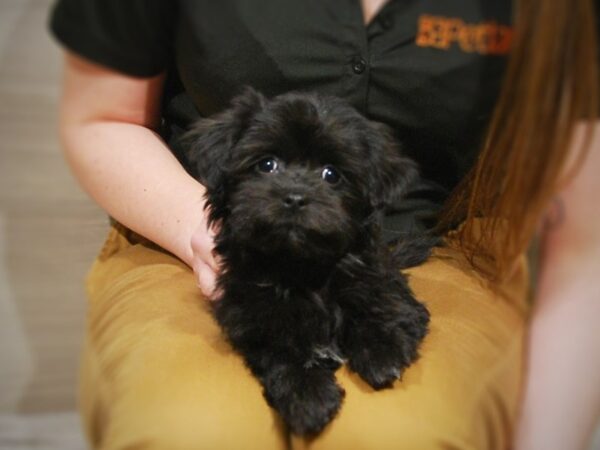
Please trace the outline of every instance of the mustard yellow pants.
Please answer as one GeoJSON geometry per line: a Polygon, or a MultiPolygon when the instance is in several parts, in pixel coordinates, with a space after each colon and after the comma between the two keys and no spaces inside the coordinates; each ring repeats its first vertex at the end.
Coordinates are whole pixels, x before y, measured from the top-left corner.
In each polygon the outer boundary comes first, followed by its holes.
{"type": "Polygon", "coordinates": [[[500,293],[493,294],[455,251],[441,248],[426,264],[409,271],[410,283],[417,297],[426,303],[432,315],[430,332],[422,345],[421,357],[391,389],[375,392],[343,366],[335,375],[347,393],[339,414],[321,435],[311,440],[291,436],[262,396],[260,385],[229,346],[211,315],[208,303],[201,296],[190,269],[175,257],[117,225],[112,230],[86,281],[89,301],[85,349],[83,353],[80,392],[81,410],[90,445],[96,449],[235,450],[305,449],[318,450],[390,449],[505,450],[509,444],[519,396],[526,315],[527,274],[523,263],[500,293]]]}

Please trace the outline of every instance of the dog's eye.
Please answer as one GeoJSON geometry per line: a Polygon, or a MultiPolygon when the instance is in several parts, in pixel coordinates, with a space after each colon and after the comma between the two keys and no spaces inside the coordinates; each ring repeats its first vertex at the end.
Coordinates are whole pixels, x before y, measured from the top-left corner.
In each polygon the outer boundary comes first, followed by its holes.
{"type": "Polygon", "coordinates": [[[321,175],[323,180],[330,184],[336,184],[340,181],[341,177],[338,171],[332,166],[325,166],[323,170],[321,175]]]}
{"type": "Polygon", "coordinates": [[[278,168],[278,163],[276,159],[271,157],[268,157],[263,159],[257,163],[257,167],[259,171],[266,173],[270,173],[275,172],[278,168]]]}

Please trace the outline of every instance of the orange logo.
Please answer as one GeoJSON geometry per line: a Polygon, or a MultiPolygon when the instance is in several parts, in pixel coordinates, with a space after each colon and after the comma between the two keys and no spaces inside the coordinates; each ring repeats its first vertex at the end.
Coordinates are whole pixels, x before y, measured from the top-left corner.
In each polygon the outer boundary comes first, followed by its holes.
{"type": "Polygon", "coordinates": [[[416,45],[422,47],[431,47],[444,50],[449,49],[455,42],[464,52],[473,52],[496,55],[509,53],[512,37],[512,28],[506,25],[501,25],[494,22],[486,22],[475,24],[469,24],[458,18],[449,18],[437,16],[423,15],[419,17],[416,45]]]}

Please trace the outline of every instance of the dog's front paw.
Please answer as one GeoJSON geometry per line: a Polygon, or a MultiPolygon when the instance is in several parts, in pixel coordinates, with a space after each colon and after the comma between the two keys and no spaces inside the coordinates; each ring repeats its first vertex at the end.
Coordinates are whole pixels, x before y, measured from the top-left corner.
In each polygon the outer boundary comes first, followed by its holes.
{"type": "Polygon", "coordinates": [[[392,354],[385,355],[383,351],[377,350],[373,351],[365,348],[350,357],[348,363],[351,370],[355,372],[367,383],[374,389],[378,390],[389,387],[401,376],[406,364],[402,363],[401,359],[392,354]]]}
{"type": "Polygon", "coordinates": [[[373,299],[369,302],[360,301],[367,308],[351,310],[354,316],[352,323],[347,324],[341,343],[342,354],[347,357],[349,368],[359,375],[375,389],[390,387],[402,374],[406,368],[418,358],[418,347],[428,331],[429,314],[425,306],[417,301],[408,290],[397,292],[391,288],[404,286],[401,284],[392,286],[387,294],[378,299],[373,299]]]}
{"type": "Polygon", "coordinates": [[[348,355],[349,368],[355,372],[372,387],[377,390],[391,386],[402,374],[409,365],[418,358],[418,348],[422,337],[406,333],[400,328],[391,333],[375,333],[371,331],[363,335],[362,339],[354,340],[354,344],[348,355]]]}
{"type": "Polygon", "coordinates": [[[319,433],[333,418],[339,410],[345,393],[336,383],[332,382],[321,385],[316,385],[309,388],[303,392],[297,392],[290,398],[288,403],[281,410],[284,419],[292,432],[301,435],[309,435],[319,433]]]}
{"type": "Polygon", "coordinates": [[[336,382],[331,371],[320,369],[309,369],[299,378],[282,383],[279,389],[265,390],[265,395],[270,405],[276,409],[293,433],[300,435],[311,435],[319,433],[333,418],[340,408],[345,392],[336,382]]]}

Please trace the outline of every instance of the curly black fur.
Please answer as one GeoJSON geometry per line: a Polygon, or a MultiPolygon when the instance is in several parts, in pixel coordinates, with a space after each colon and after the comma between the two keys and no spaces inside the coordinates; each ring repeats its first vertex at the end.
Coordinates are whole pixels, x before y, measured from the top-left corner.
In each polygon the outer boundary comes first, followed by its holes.
{"type": "Polygon", "coordinates": [[[343,361],[375,389],[389,387],[418,356],[418,346],[428,330],[429,311],[414,298],[400,269],[425,261],[436,239],[427,237],[400,242],[392,252],[380,239],[378,221],[387,204],[401,197],[407,185],[419,175],[413,162],[402,155],[386,127],[369,121],[340,99],[307,94],[291,93],[268,100],[251,89],[233,100],[232,107],[214,118],[200,120],[184,139],[189,150],[187,165],[193,176],[206,186],[211,221],[222,225],[214,243],[223,263],[218,282],[222,296],[214,305],[215,316],[235,349],[242,354],[249,368],[264,386],[264,396],[296,434],[317,434],[338,412],[345,392],[335,381],[334,372],[343,361]]]}

